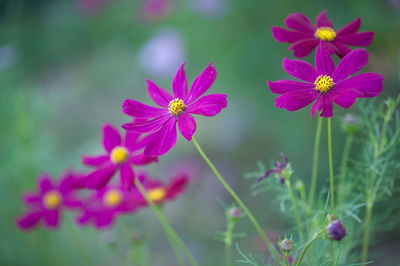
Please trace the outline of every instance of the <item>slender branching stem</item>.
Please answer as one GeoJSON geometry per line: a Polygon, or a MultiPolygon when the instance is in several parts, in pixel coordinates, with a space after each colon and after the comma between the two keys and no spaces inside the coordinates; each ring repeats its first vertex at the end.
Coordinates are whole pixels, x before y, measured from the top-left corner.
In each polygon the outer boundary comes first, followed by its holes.
{"type": "Polygon", "coordinates": [[[330,194],[331,210],[331,214],[334,214],[335,195],[334,194],[334,183],[333,168],[332,149],[332,145],[331,126],[331,118],[328,118],[328,146],[329,160],[329,164],[330,184],[330,194]]]}
{"type": "MultiPolygon", "coordinates": [[[[167,235],[167,237],[170,237],[172,243],[170,244],[174,243],[172,247],[174,251],[175,249],[174,245],[178,245],[183,251],[187,258],[191,266],[198,266],[197,262],[195,260],[190,253],[181,239],[169,223],[165,216],[163,215],[158,206],[154,204],[154,203],[149,197],[145,189],[140,181],[136,177],[135,182],[135,184],[138,188],[140,192],[146,200],[149,205],[161,223],[167,235]]],[[[179,258],[176,259],[179,261],[179,258]]]]}
{"type": "Polygon", "coordinates": [[[254,216],[232,188],[229,185],[220,174],[216,168],[206,155],[194,137],[191,138],[198,151],[208,165],[214,173],[218,179],[224,187],[230,194],[242,209],[250,220],[257,231],[270,251],[272,255],[278,263],[281,263],[281,259],[279,253],[263,231],[260,225],[254,216]]]}
{"type": "Polygon", "coordinates": [[[226,264],[227,266],[231,266],[232,264],[231,248],[232,244],[233,236],[233,232],[235,221],[231,220],[233,219],[227,219],[229,220],[227,224],[227,229],[224,240],[225,244],[226,256],[226,264]]]}
{"type": "Polygon", "coordinates": [[[297,200],[295,195],[292,190],[291,183],[289,179],[286,179],[285,182],[287,185],[287,187],[289,192],[293,207],[296,221],[298,229],[300,233],[301,242],[303,242],[305,238],[305,236],[301,222],[298,210],[297,204],[297,200]]]}
{"type": "Polygon", "coordinates": [[[313,160],[312,166],[311,185],[309,195],[309,216],[311,216],[311,213],[316,189],[317,181],[318,169],[319,149],[321,133],[323,117],[318,117],[318,119],[314,143],[313,160]]]}
{"type": "Polygon", "coordinates": [[[314,242],[321,237],[322,233],[322,231],[316,233],[313,237],[306,245],[303,249],[296,264],[296,266],[300,266],[302,262],[307,251],[314,242]]]}

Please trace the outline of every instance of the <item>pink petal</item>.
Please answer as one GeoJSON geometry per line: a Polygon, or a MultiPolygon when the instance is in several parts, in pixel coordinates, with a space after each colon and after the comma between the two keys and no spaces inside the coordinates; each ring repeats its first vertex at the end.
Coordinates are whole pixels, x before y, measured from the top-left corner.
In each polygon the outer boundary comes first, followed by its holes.
{"type": "Polygon", "coordinates": [[[317,77],[317,74],[315,70],[312,65],[305,61],[299,60],[290,60],[286,58],[284,58],[282,62],[282,68],[290,75],[299,79],[313,83],[314,83],[317,77]]]}
{"type": "Polygon", "coordinates": [[[348,108],[354,104],[358,95],[356,91],[349,89],[351,90],[344,90],[338,91],[333,90],[329,91],[329,96],[332,101],[336,104],[342,107],[347,109],[348,108]]]}
{"type": "Polygon", "coordinates": [[[320,94],[320,96],[312,106],[311,109],[311,116],[314,117],[315,111],[318,111],[321,117],[331,117],[333,113],[333,105],[331,100],[327,94],[320,94]]]}
{"type": "Polygon", "coordinates": [[[175,75],[172,81],[172,88],[173,94],[175,98],[184,99],[186,99],[185,98],[187,94],[187,80],[184,68],[185,62],[183,62],[178,70],[175,75]]]}
{"type": "Polygon", "coordinates": [[[202,73],[196,77],[184,101],[186,103],[184,104],[189,104],[195,101],[210,88],[214,82],[217,76],[217,73],[215,67],[213,67],[211,62],[202,73]]]}
{"type": "Polygon", "coordinates": [[[137,118],[143,118],[147,119],[156,117],[164,114],[168,112],[168,110],[166,109],[159,108],[150,106],[131,99],[128,99],[123,102],[122,107],[122,112],[130,116],[137,118]]]}
{"type": "Polygon", "coordinates": [[[321,41],[317,48],[316,54],[315,57],[315,64],[318,75],[326,75],[331,76],[332,72],[335,70],[335,66],[333,61],[330,55],[323,45],[322,46],[322,41],[321,41]]]}
{"type": "Polygon", "coordinates": [[[285,25],[288,27],[301,32],[309,33],[314,34],[315,29],[310,20],[304,15],[300,13],[292,13],[287,16],[285,20],[285,25]]]}
{"type": "Polygon", "coordinates": [[[51,229],[49,228],[54,228],[58,227],[59,216],[60,214],[59,210],[51,210],[53,211],[49,211],[44,214],[44,224],[46,228],[51,229]]]}
{"type": "Polygon", "coordinates": [[[336,49],[336,47],[334,43],[330,41],[323,41],[322,44],[325,48],[328,51],[329,55],[333,55],[335,53],[336,49]]]}
{"type": "Polygon", "coordinates": [[[293,50],[294,50],[294,56],[297,57],[304,57],[310,54],[313,50],[318,44],[319,42],[318,40],[314,38],[309,38],[311,39],[306,39],[300,40],[292,44],[288,49],[288,51],[293,50]]]}
{"type": "Polygon", "coordinates": [[[113,220],[113,213],[109,212],[102,212],[104,213],[99,213],[95,218],[95,224],[98,229],[104,228],[109,226],[112,224],[113,220]]]}
{"type": "Polygon", "coordinates": [[[54,186],[52,184],[50,176],[46,174],[42,174],[39,180],[39,189],[43,194],[48,191],[54,188],[54,186]]]}
{"type": "Polygon", "coordinates": [[[169,92],[157,86],[154,82],[150,80],[146,80],[147,82],[147,86],[149,95],[153,101],[157,104],[162,107],[168,107],[168,105],[173,98],[169,92]]]}
{"type": "Polygon", "coordinates": [[[129,163],[136,165],[146,165],[150,163],[157,162],[158,162],[158,158],[153,156],[147,156],[143,154],[139,154],[141,155],[132,156],[134,157],[130,158],[129,163]]]}
{"type": "Polygon", "coordinates": [[[186,175],[182,175],[172,179],[169,184],[167,189],[167,193],[166,197],[171,200],[175,198],[184,191],[189,181],[187,176],[186,175]]]}
{"type": "Polygon", "coordinates": [[[345,45],[339,42],[335,41],[333,42],[336,48],[336,53],[340,59],[341,58],[342,58],[350,52],[351,52],[351,49],[345,45]]]}
{"type": "Polygon", "coordinates": [[[109,156],[105,155],[101,155],[99,156],[83,156],[82,158],[82,162],[84,165],[91,166],[98,166],[105,163],[109,161],[109,156]]]}
{"type": "Polygon", "coordinates": [[[271,92],[279,94],[281,94],[292,91],[297,90],[303,90],[315,88],[315,85],[312,83],[307,83],[291,80],[280,80],[273,82],[267,81],[267,83],[270,88],[271,92]]]}
{"type": "Polygon", "coordinates": [[[42,199],[43,198],[34,193],[25,193],[24,192],[23,197],[24,202],[28,204],[40,202],[42,199]]]}
{"type": "Polygon", "coordinates": [[[127,123],[122,125],[122,128],[128,131],[144,133],[154,131],[160,128],[166,121],[172,117],[172,115],[168,113],[167,114],[157,117],[151,120],[149,120],[145,122],[139,122],[127,123]]]}
{"type": "Polygon", "coordinates": [[[333,91],[343,92],[348,90],[357,91],[357,97],[365,98],[374,97],[380,94],[383,89],[383,76],[375,73],[362,73],[336,83],[334,87],[333,91]]]}
{"type": "Polygon", "coordinates": [[[22,216],[18,218],[17,223],[18,227],[23,230],[27,230],[30,229],[38,224],[39,221],[43,214],[43,211],[39,211],[35,212],[24,214],[22,216]]]}
{"type": "Polygon", "coordinates": [[[359,18],[356,19],[347,24],[337,31],[336,30],[337,36],[342,35],[344,35],[354,33],[358,31],[361,25],[361,19],[359,18]]]}
{"type": "Polygon", "coordinates": [[[134,178],[135,176],[131,166],[127,163],[123,164],[122,164],[120,168],[120,176],[122,185],[127,189],[130,189],[134,187],[134,178]]]}
{"type": "Polygon", "coordinates": [[[355,49],[348,54],[340,61],[332,75],[332,79],[333,78],[335,82],[345,79],[351,75],[354,74],[363,68],[368,62],[368,52],[363,49],[355,49]]]}
{"type": "Polygon", "coordinates": [[[117,129],[116,129],[110,124],[107,124],[103,125],[103,145],[106,151],[111,152],[114,147],[122,145],[122,140],[120,134],[117,129]]]}
{"type": "Polygon", "coordinates": [[[171,117],[161,128],[158,132],[154,133],[152,138],[149,142],[147,147],[145,148],[144,153],[145,155],[154,156],[160,156],[166,153],[175,145],[177,136],[176,127],[176,117],[171,117]]]}
{"type": "Polygon", "coordinates": [[[309,90],[303,90],[291,91],[283,94],[277,98],[275,100],[275,105],[276,107],[281,109],[283,108],[288,110],[289,111],[295,111],[300,109],[306,106],[315,100],[318,96],[319,92],[315,90],[311,89],[309,90]]]}
{"type": "Polygon", "coordinates": [[[355,46],[368,46],[370,45],[372,41],[374,36],[374,32],[359,32],[361,33],[356,33],[344,35],[337,36],[336,40],[345,44],[355,46]]]}
{"type": "Polygon", "coordinates": [[[184,137],[185,138],[189,141],[191,141],[193,135],[196,129],[196,123],[194,118],[190,114],[184,113],[184,114],[178,117],[178,126],[179,130],[184,137]]]}
{"type": "Polygon", "coordinates": [[[197,101],[193,103],[186,108],[186,112],[189,113],[194,114],[198,114],[209,117],[214,116],[221,112],[221,110],[227,106],[227,102],[226,97],[228,97],[224,94],[212,94],[204,96],[197,101]]]}
{"type": "Polygon", "coordinates": [[[130,151],[136,151],[137,149],[136,144],[137,146],[138,138],[139,138],[141,134],[139,133],[128,131],[126,131],[125,138],[124,146],[130,151]]]}
{"type": "Polygon", "coordinates": [[[88,179],[87,185],[86,185],[88,189],[100,189],[107,185],[108,183],[115,173],[118,167],[117,165],[111,164],[109,166],[105,167],[95,170],[87,176],[87,181],[88,179]]]}
{"type": "Polygon", "coordinates": [[[316,19],[316,24],[317,28],[322,27],[328,27],[333,28],[333,26],[332,22],[326,17],[327,11],[325,10],[318,15],[316,19]]]}
{"type": "Polygon", "coordinates": [[[293,43],[300,40],[305,39],[313,38],[313,35],[310,33],[304,33],[295,31],[291,31],[280,27],[275,27],[275,26],[271,29],[273,37],[279,42],[293,43]]]}

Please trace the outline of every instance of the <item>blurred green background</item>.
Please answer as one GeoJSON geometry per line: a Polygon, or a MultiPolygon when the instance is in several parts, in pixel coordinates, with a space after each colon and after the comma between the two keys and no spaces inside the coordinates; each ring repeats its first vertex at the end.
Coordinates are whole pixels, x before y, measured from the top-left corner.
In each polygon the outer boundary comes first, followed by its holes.
{"type": "MultiPolygon", "coordinates": [[[[89,265],[135,265],[136,258],[128,244],[132,242],[142,246],[149,256],[149,265],[174,265],[175,262],[160,225],[150,210],[144,210],[134,215],[121,218],[129,227],[127,235],[122,229],[120,219],[111,230],[99,232],[91,228],[80,228],[71,223],[75,214],[64,215],[63,225],[59,231],[46,231],[40,228],[28,233],[19,231],[14,220],[25,210],[21,200],[22,192],[36,189],[36,176],[43,171],[58,177],[66,168],[84,170],[80,162],[82,154],[95,154],[101,150],[101,124],[110,122],[117,126],[129,120],[121,111],[121,102],[128,97],[151,104],[146,89],[145,79],[150,78],[169,91],[171,78],[181,61],[186,61],[186,71],[190,83],[211,60],[219,71],[217,80],[209,93],[228,93],[229,107],[213,119],[197,118],[198,129],[195,136],[223,174],[254,212],[265,229],[273,237],[289,232],[293,223],[285,219],[272,193],[252,197],[251,192],[252,182],[244,178],[244,173],[256,169],[256,160],[267,163],[278,158],[281,151],[290,157],[296,174],[308,184],[316,119],[311,119],[308,108],[292,113],[274,108],[273,97],[266,85],[266,80],[275,80],[289,77],[281,68],[282,57],[294,57],[286,51],[288,45],[277,43],[272,37],[270,29],[274,25],[283,26],[283,19],[291,12],[302,12],[313,20],[321,10],[329,9],[328,15],[337,29],[357,17],[362,17],[362,31],[375,31],[374,43],[369,47],[370,61],[365,71],[377,72],[385,75],[384,92],[379,96],[381,100],[398,93],[398,75],[400,51],[400,0],[379,1],[357,0],[339,1],[183,0],[157,1],[162,4],[158,10],[149,9],[147,1],[99,0],[2,0],[0,4],[0,208],[0,265],[85,265],[85,252],[90,258],[89,265]]],[[[191,181],[188,192],[174,202],[167,204],[165,210],[170,220],[201,265],[224,265],[224,244],[215,240],[216,233],[225,229],[224,208],[232,203],[230,198],[203,162],[192,144],[180,137],[174,149],[160,159],[160,163],[148,167],[149,172],[165,180],[182,168],[191,170],[191,181]]],[[[238,224],[237,232],[247,232],[247,238],[238,240],[243,251],[257,253],[263,252],[263,246],[248,221],[245,219],[238,224]]],[[[396,247],[395,234],[389,236],[381,235],[376,242],[376,261],[383,261],[394,254],[386,246],[396,247]]],[[[338,165],[343,145],[343,137],[339,116],[346,112],[335,107],[334,128],[334,159],[338,165]]],[[[327,175],[327,154],[323,134],[320,164],[320,186],[327,175]]]]}

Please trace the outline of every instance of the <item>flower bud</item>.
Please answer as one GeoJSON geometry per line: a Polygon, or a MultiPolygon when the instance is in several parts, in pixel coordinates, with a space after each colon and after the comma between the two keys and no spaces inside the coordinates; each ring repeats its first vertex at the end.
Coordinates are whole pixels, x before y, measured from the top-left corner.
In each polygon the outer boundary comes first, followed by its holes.
{"type": "Polygon", "coordinates": [[[291,251],[294,247],[294,245],[293,241],[290,240],[285,238],[286,239],[283,239],[280,243],[280,245],[279,245],[282,250],[283,251],[287,253],[291,251]]]}
{"type": "Polygon", "coordinates": [[[354,134],[356,130],[360,127],[360,119],[358,115],[350,113],[349,113],[344,116],[343,125],[342,125],[344,130],[349,134],[354,134]]]}
{"type": "Polygon", "coordinates": [[[340,221],[341,220],[337,219],[335,220],[330,222],[328,226],[326,228],[326,232],[329,239],[336,241],[340,241],[345,237],[346,233],[346,229],[340,221]]]}
{"type": "Polygon", "coordinates": [[[229,207],[227,214],[229,218],[236,220],[242,217],[242,213],[240,209],[236,207],[231,207],[230,209],[229,207]]]}

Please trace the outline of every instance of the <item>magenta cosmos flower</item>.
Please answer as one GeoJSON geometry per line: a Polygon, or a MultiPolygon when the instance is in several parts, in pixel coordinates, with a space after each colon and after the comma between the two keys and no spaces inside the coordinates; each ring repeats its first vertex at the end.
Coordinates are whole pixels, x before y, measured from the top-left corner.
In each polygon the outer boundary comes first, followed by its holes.
{"type": "Polygon", "coordinates": [[[210,64],[194,81],[188,92],[187,89],[187,82],[183,62],[172,81],[172,88],[173,96],[167,91],[159,87],[152,80],[147,80],[148,88],[148,92],[153,101],[161,107],[154,107],[129,99],[125,100],[122,106],[124,113],[135,118],[145,119],[148,121],[130,123],[122,125],[125,130],[139,133],[152,132],[143,154],[156,156],[164,154],[170,150],[175,145],[177,136],[176,123],[180,132],[189,142],[196,129],[196,122],[191,114],[198,114],[209,117],[217,115],[222,109],[226,107],[227,103],[225,94],[212,94],[201,97],[211,86],[215,80],[217,75],[215,67],[210,64]]]}
{"type": "MultiPolygon", "coordinates": [[[[174,176],[169,180],[167,184],[165,184],[158,179],[153,178],[149,178],[146,174],[142,174],[139,178],[144,181],[141,181],[144,187],[147,192],[149,197],[154,203],[158,204],[162,204],[167,201],[174,200],[178,196],[183,193],[188,183],[188,178],[186,174],[182,174],[174,176]]],[[[139,190],[136,189],[136,192],[139,193],[140,205],[147,206],[147,202],[141,194],[139,190]]]]}
{"type": "Polygon", "coordinates": [[[85,225],[89,223],[93,223],[97,229],[103,229],[112,225],[114,218],[121,214],[135,212],[139,208],[141,200],[138,194],[132,191],[128,191],[122,186],[109,186],[93,193],[91,197],[86,201],[82,207],[82,212],[76,221],[81,225],[85,225]]]}
{"type": "Polygon", "coordinates": [[[29,210],[17,219],[17,225],[23,230],[27,230],[32,228],[38,224],[42,219],[45,227],[49,229],[58,227],[61,210],[65,208],[72,208],[81,206],[82,202],[81,201],[74,192],[74,185],[75,179],[69,174],[62,177],[59,185],[52,183],[50,176],[43,174],[38,178],[38,192],[24,194],[23,198],[29,210]]]}
{"type": "Polygon", "coordinates": [[[304,57],[311,53],[318,45],[320,41],[321,41],[330,54],[336,53],[341,59],[352,50],[346,45],[367,47],[372,41],[374,36],[374,32],[357,32],[361,25],[361,19],[359,18],[350,22],[339,30],[335,31],[332,22],[326,17],[327,11],[323,11],[316,17],[316,28],[312,23],[305,15],[298,13],[289,14],[285,20],[285,25],[292,30],[279,27],[272,27],[272,33],[274,38],[279,42],[284,42],[293,44],[287,50],[294,50],[294,57],[304,57]]]}
{"type": "Polygon", "coordinates": [[[109,124],[105,124],[103,127],[103,146],[106,152],[106,154],[98,156],[83,156],[82,163],[86,165],[98,168],[87,176],[87,188],[92,189],[100,189],[107,185],[116,172],[119,170],[120,174],[121,182],[126,188],[132,188],[134,185],[134,179],[135,175],[132,169],[132,165],[144,165],[158,161],[156,157],[147,156],[143,155],[140,151],[147,142],[147,138],[142,138],[139,134],[127,132],[124,141],[116,129],[109,124]]]}
{"type": "Polygon", "coordinates": [[[305,82],[301,82],[292,80],[281,80],[273,82],[268,82],[271,92],[282,95],[275,99],[275,104],[277,108],[283,108],[289,111],[295,111],[302,108],[315,101],[311,108],[312,118],[317,110],[322,117],[331,117],[333,114],[333,103],[334,103],[344,108],[348,108],[353,105],[357,98],[367,98],[377,96],[382,90],[383,77],[375,73],[363,73],[351,76],[363,68],[368,62],[368,53],[363,49],[356,49],[352,51],[343,58],[336,67],[331,57],[323,45],[319,45],[315,57],[315,68],[307,62],[300,60],[290,60],[285,58],[282,63],[283,69],[290,75],[305,82]]]}

